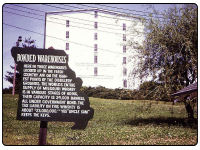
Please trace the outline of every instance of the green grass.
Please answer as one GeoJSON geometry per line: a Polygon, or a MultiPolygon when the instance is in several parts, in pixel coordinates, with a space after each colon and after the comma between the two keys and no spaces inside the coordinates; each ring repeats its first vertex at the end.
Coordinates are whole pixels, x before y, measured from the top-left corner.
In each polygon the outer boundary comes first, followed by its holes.
{"type": "MultiPolygon", "coordinates": [[[[88,124],[87,128],[84,130],[70,130],[74,123],[64,122],[48,122],[47,144],[50,145],[195,145],[197,142],[197,123],[188,123],[186,119],[187,115],[183,104],[177,104],[173,105],[167,102],[146,101],[136,100],[115,100],[94,98],[90,98],[91,107],[95,109],[94,117],[88,124]]],[[[20,121],[16,120],[16,116],[18,95],[14,96],[6,94],[3,97],[3,143],[6,145],[38,145],[39,129],[40,121],[20,121]]],[[[196,113],[194,117],[198,117],[196,113]]]]}

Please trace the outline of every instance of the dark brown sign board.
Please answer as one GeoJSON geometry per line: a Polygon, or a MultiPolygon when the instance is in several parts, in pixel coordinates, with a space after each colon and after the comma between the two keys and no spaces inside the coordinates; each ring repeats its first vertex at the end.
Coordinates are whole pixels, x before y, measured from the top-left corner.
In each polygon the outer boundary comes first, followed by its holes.
{"type": "Polygon", "coordinates": [[[13,47],[11,51],[13,57],[15,61],[19,68],[19,72],[21,75],[21,81],[18,105],[17,118],[19,120],[25,120],[48,121],[59,121],[74,122],[80,125],[77,126],[86,126],[88,121],[93,118],[94,110],[90,107],[89,98],[83,93],[79,91],[82,85],[82,80],[76,76],[75,72],[71,70],[68,64],[68,55],[62,50],[51,50],[45,49],[27,48],[13,47]]]}

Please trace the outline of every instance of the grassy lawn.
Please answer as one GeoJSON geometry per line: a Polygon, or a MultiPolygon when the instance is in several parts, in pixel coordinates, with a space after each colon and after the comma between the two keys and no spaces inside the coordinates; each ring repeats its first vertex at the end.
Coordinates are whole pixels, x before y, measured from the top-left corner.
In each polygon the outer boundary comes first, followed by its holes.
{"type": "MultiPolygon", "coordinates": [[[[95,113],[93,119],[88,124],[87,128],[84,130],[70,130],[73,123],[63,122],[48,122],[47,144],[50,145],[195,145],[197,142],[197,123],[188,123],[186,119],[187,115],[183,104],[177,104],[173,105],[171,103],[151,101],[131,100],[115,100],[94,98],[90,98],[91,107],[94,108],[95,113]]],[[[20,121],[16,120],[16,116],[18,95],[14,96],[7,94],[3,95],[3,143],[6,145],[38,145],[39,129],[40,121],[20,121]]],[[[195,117],[197,118],[197,113],[195,113],[195,117]]]]}

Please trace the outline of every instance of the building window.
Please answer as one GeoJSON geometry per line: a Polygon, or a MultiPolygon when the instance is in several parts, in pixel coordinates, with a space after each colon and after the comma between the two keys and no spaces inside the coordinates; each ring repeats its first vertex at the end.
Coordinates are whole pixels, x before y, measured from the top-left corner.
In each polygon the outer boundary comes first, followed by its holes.
{"type": "Polygon", "coordinates": [[[123,41],[126,41],[126,34],[123,34],[123,41]]]}
{"type": "Polygon", "coordinates": [[[127,69],[125,68],[123,68],[123,76],[126,76],[127,74],[127,69]]]}
{"type": "Polygon", "coordinates": [[[124,88],[127,88],[127,80],[123,80],[123,84],[124,88]]]}
{"type": "Polygon", "coordinates": [[[123,64],[126,64],[126,57],[123,57],[123,64]]]}
{"type": "Polygon", "coordinates": [[[127,24],[123,23],[123,31],[126,31],[126,25],[127,24]]]}
{"type": "Polygon", "coordinates": [[[69,27],[69,20],[66,20],[66,27],[69,27]]]}
{"type": "Polygon", "coordinates": [[[95,18],[99,17],[98,16],[98,12],[97,11],[93,12],[95,13],[95,18]]]}
{"type": "Polygon", "coordinates": [[[98,49],[98,48],[97,44],[94,44],[94,51],[97,51],[98,49]]]}
{"type": "Polygon", "coordinates": [[[95,64],[98,63],[98,57],[96,56],[94,56],[94,62],[95,64]]]}
{"type": "Polygon", "coordinates": [[[98,71],[97,67],[94,67],[94,76],[97,76],[98,75],[98,71]]]}
{"type": "Polygon", "coordinates": [[[66,38],[69,38],[69,31],[66,31],[66,38]]]}
{"type": "Polygon", "coordinates": [[[127,46],[123,45],[123,53],[126,53],[126,47],[127,46]]]}
{"type": "Polygon", "coordinates": [[[97,29],[98,27],[98,22],[94,22],[94,28],[97,29]]]}
{"type": "Polygon", "coordinates": [[[66,50],[69,50],[69,43],[66,43],[66,50]]]}
{"type": "Polygon", "coordinates": [[[97,40],[98,38],[98,34],[96,33],[94,33],[94,40],[97,40]]]}

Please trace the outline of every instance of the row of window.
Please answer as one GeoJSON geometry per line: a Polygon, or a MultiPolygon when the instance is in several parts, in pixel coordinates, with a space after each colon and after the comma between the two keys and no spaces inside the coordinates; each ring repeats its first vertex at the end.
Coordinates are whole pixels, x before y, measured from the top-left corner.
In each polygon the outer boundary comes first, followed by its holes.
{"type": "MultiPolygon", "coordinates": [[[[98,34],[96,33],[94,33],[94,40],[98,40],[98,34]]],[[[66,31],[66,38],[69,38],[69,31],[66,31]]]]}
{"type": "MultiPolygon", "coordinates": [[[[126,57],[123,57],[123,64],[126,64],[127,62],[126,57]]],[[[97,52],[97,48],[98,50],[97,45],[97,44],[94,44],[94,51],[97,52]]],[[[99,62],[97,60],[97,56],[94,56],[94,63],[95,63],[99,62]]],[[[66,50],[69,50],[69,43],[66,43],[66,50]]],[[[125,52],[125,49],[124,50],[125,52]]]]}
{"type": "MultiPolygon", "coordinates": [[[[98,51],[98,47],[97,44],[94,44],[94,51],[97,52],[98,51]]],[[[66,43],[66,50],[69,50],[69,43],[66,43]]]]}
{"type": "MultiPolygon", "coordinates": [[[[94,64],[97,64],[98,62],[98,56],[96,55],[94,55],[94,64]]],[[[94,67],[94,76],[97,76],[98,74],[98,68],[96,67],[94,67]]],[[[98,50],[98,45],[96,44],[94,44],[94,51],[97,52],[98,50]]],[[[94,40],[98,40],[98,34],[96,33],[94,33],[94,40]]],[[[94,22],[94,28],[97,29],[98,27],[98,22],[94,22]]],[[[95,18],[99,17],[98,16],[98,12],[96,11],[94,11],[95,18]]]]}
{"type": "MultiPolygon", "coordinates": [[[[97,52],[98,50],[98,45],[96,44],[94,44],[94,51],[97,52]]],[[[66,43],[66,50],[69,50],[69,43],[66,43]]],[[[123,53],[126,53],[126,46],[123,46],[123,53]]],[[[123,60],[123,64],[126,64],[126,57],[124,57],[123,60]]]]}
{"type": "MultiPolygon", "coordinates": [[[[98,68],[96,67],[94,67],[94,76],[97,76],[98,74],[98,68]]],[[[127,88],[127,80],[125,78],[123,81],[123,87],[126,88],[127,88]]]]}
{"type": "MultiPolygon", "coordinates": [[[[123,68],[123,76],[127,76],[127,68],[123,68]]],[[[123,80],[123,87],[126,88],[127,88],[127,80],[125,80],[127,79],[123,80]]],[[[127,24],[123,23],[123,31],[126,31],[126,25],[127,24]]],[[[123,45],[123,53],[126,53],[126,47],[127,46],[123,45]]],[[[123,64],[126,64],[126,60],[127,61],[125,56],[124,58],[123,56],[123,64]]],[[[126,41],[126,34],[123,34],[123,41],[126,41]]]]}
{"type": "MultiPolygon", "coordinates": [[[[66,27],[70,27],[70,21],[68,20],[66,20],[66,27]]],[[[97,29],[98,27],[98,22],[94,22],[94,28],[97,29]]]]}
{"type": "MultiPolygon", "coordinates": [[[[97,44],[94,44],[94,51],[97,52],[98,48],[97,44]]],[[[66,50],[69,50],[69,43],[66,43],[66,50]]]]}
{"type": "MultiPolygon", "coordinates": [[[[98,56],[95,55],[94,58],[94,62],[95,64],[98,63],[98,56]]],[[[123,64],[126,64],[126,57],[123,57],[123,64]]]]}
{"type": "MultiPolygon", "coordinates": [[[[94,33],[94,40],[98,40],[98,34],[96,33],[94,33]]],[[[66,31],[66,38],[69,38],[69,31],[66,31]]],[[[123,34],[123,41],[126,41],[126,34],[123,34]]]]}
{"type": "MultiPolygon", "coordinates": [[[[97,51],[98,49],[98,45],[96,44],[94,44],[94,51],[98,52],[97,51]]],[[[94,35],[94,40],[97,40],[98,39],[98,35],[96,32],[94,35]]],[[[126,47],[127,46],[123,45],[123,53],[126,53],[126,47]]],[[[69,38],[69,31],[66,31],[66,38],[69,38]]],[[[66,43],[66,50],[69,50],[69,43],[66,43]]]]}
{"type": "MultiPolygon", "coordinates": [[[[94,44],[94,52],[97,52],[98,50],[98,45],[96,44],[94,44]]],[[[69,50],[69,43],[66,43],[66,50],[69,50]]],[[[126,53],[126,46],[123,46],[123,53],[126,53]]],[[[126,58],[123,58],[123,64],[126,64],[126,58]]]]}
{"type": "MultiPolygon", "coordinates": [[[[94,58],[94,64],[97,64],[98,62],[98,56],[95,55],[94,58]]],[[[123,64],[126,64],[126,57],[123,57],[123,64]]],[[[123,73],[124,71],[124,75],[126,75],[127,71],[125,67],[123,73]]]]}
{"type": "MultiPolygon", "coordinates": [[[[96,44],[94,44],[94,51],[97,52],[98,50],[98,45],[96,44]]],[[[66,48],[64,49],[69,50],[69,43],[66,43],[66,48]]],[[[126,46],[123,46],[123,53],[126,53],[126,46]]],[[[123,64],[126,64],[126,58],[123,58],[123,64]]]]}
{"type": "MultiPolygon", "coordinates": [[[[98,68],[96,67],[94,67],[94,75],[97,76],[98,74],[98,68]]],[[[126,76],[127,74],[127,69],[125,67],[123,70],[123,75],[126,76]]]]}
{"type": "MultiPolygon", "coordinates": [[[[123,68],[123,76],[127,76],[127,68],[123,68]]],[[[123,87],[126,88],[127,88],[127,80],[125,80],[127,79],[123,80],[123,87]]],[[[123,53],[126,53],[126,47],[127,46],[123,45],[123,53]]],[[[125,56],[124,58],[123,56],[123,64],[126,64],[126,60],[127,61],[125,56]]],[[[123,34],[123,41],[126,41],[126,34],[123,34]]],[[[125,32],[126,28],[126,24],[123,24],[123,29],[125,32]]]]}
{"type": "MultiPolygon", "coordinates": [[[[94,44],[94,52],[97,52],[98,50],[98,45],[96,44],[94,44]]],[[[66,43],[66,50],[69,50],[69,43],[66,43]]],[[[123,46],[123,53],[126,53],[126,46],[123,46]]],[[[123,57],[123,64],[126,64],[126,57],[123,57]]]]}
{"type": "MultiPolygon", "coordinates": [[[[66,27],[69,27],[70,25],[70,21],[68,20],[66,20],[66,27]]],[[[94,28],[97,29],[98,27],[98,22],[94,22],[94,28]]],[[[123,23],[123,28],[122,26],[123,31],[126,31],[126,25],[127,24],[123,23]]]]}
{"type": "MultiPolygon", "coordinates": [[[[94,76],[97,76],[98,74],[98,68],[96,67],[94,67],[94,76]]],[[[127,80],[125,78],[123,81],[123,87],[126,88],[127,88],[127,80]]]]}
{"type": "MultiPolygon", "coordinates": [[[[98,27],[98,22],[94,22],[94,28],[97,29],[98,27]]],[[[124,22],[123,27],[123,31],[126,31],[126,24],[124,22]]]]}

